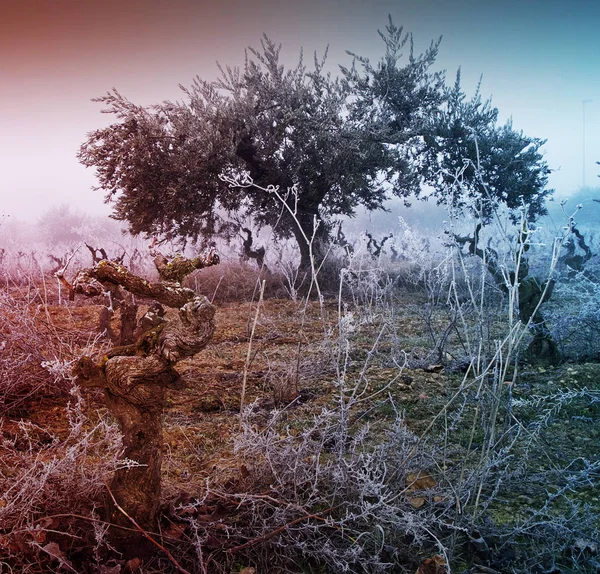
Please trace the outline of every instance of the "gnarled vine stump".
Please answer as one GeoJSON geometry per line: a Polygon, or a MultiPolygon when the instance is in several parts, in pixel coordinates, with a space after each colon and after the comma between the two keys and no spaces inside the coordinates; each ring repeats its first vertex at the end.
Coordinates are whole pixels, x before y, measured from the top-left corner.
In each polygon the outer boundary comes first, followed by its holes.
{"type": "Polygon", "coordinates": [[[554,289],[555,281],[551,278],[544,282],[530,274],[530,266],[526,254],[530,247],[527,241],[529,231],[525,222],[519,237],[520,247],[522,252],[515,262],[516,268],[506,274],[498,262],[498,254],[494,249],[487,247],[482,249],[479,244],[482,224],[478,223],[473,237],[468,236],[464,237],[453,235],[454,240],[461,246],[468,244],[470,254],[478,256],[485,264],[499,289],[508,294],[509,285],[517,285],[519,318],[524,325],[528,325],[533,338],[525,352],[526,357],[529,363],[541,366],[558,365],[562,359],[560,351],[547,326],[546,321],[540,307],[551,298],[554,289]]]}
{"type": "MultiPolygon", "coordinates": [[[[123,265],[106,260],[99,261],[94,267],[79,271],[70,286],[74,293],[92,296],[119,285],[132,294],[153,299],[154,303],[140,320],[135,331],[138,337],[136,343],[113,347],[99,363],[86,356],[79,358],[73,370],[77,383],[84,387],[102,388],[108,408],[116,418],[123,432],[124,456],[137,464],[117,471],[110,485],[111,492],[120,507],[144,529],[153,529],[160,501],[162,450],[162,416],[168,389],[182,388],[182,381],[174,366],[181,359],[193,356],[207,345],[215,329],[214,319],[215,309],[207,299],[182,286],[181,281],[190,271],[219,263],[216,255],[211,254],[190,260],[178,257],[171,262],[161,254],[154,260],[162,280],[153,284],[131,273],[123,265]],[[177,317],[172,319],[166,317],[162,305],[179,309],[177,317]]],[[[129,520],[115,506],[111,499],[107,499],[109,520],[124,526],[131,526],[129,520]]]]}

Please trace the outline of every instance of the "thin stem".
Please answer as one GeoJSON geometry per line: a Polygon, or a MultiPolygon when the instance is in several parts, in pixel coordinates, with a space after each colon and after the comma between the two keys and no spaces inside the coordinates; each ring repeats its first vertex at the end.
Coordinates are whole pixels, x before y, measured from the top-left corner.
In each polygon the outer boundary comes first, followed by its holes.
{"type": "Polygon", "coordinates": [[[257,306],[250,335],[244,368],[240,404],[240,429],[242,428],[243,422],[243,411],[244,407],[248,373],[249,366],[251,361],[252,344],[259,315],[261,303],[263,299],[266,281],[264,279],[262,282],[257,306]]]}

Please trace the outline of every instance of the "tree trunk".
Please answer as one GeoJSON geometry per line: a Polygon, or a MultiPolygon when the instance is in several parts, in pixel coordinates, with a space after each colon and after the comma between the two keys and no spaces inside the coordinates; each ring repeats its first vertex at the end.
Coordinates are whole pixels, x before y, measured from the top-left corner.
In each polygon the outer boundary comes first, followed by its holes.
{"type": "MultiPolygon", "coordinates": [[[[112,317],[113,313],[107,306],[103,306],[100,312],[99,321],[99,332],[103,335],[105,334],[110,341],[114,341],[114,334],[111,327],[110,321],[112,317]]],[[[74,291],[70,291],[70,293],[74,293],[74,291]]]]}
{"type": "Polygon", "coordinates": [[[300,251],[300,261],[299,270],[305,273],[310,273],[312,268],[311,255],[316,269],[323,260],[323,245],[327,242],[328,234],[324,223],[320,220],[316,211],[312,210],[302,210],[299,208],[297,215],[297,222],[294,222],[292,229],[300,251]],[[318,227],[315,230],[315,221],[318,227]]]}
{"type": "Polygon", "coordinates": [[[119,341],[119,345],[125,345],[133,343],[136,340],[134,335],[137,325],[137,315],[138,307],[131,299],[131,297],[127,297],[120,307],[120,315],[121,323],[119,341]]]}
{"type": "Polygon", "coordinates": [[[299,271],[306,273],[311,271],[311,253],[309,245],[306,241],[300,229],[296,228],[294,231],[294,236],[299,248],[300,256],[299,271]]]}
{"type": "Polygon", "coordinates": [[[252,249],[253,242],[253,238],[251,230],[245,227],[240,228],[246,235],[246,239],[243,239],[244,258],[256,260],[259,271],[264,271],[270,276],[270,271],[265,262],[265,255],[266,251],[264,247],[262,246],[257,249],[252,249]]]}
{"type": "MultiPolygon", "coordinates": [[[[117,471],[111,483],[111,490],[119,504],[144,528],[153,528],[156,514],[160,502],[162,451],[162,415],[166,402],[166,389],[179,386],[181,381],[177,372],[164,360],[154,357],[128,357],[118,356],[109,360],[105,367],[106,386],[105,393],[107,406],[117,419],[123,432],[124,457],[142,465],[117,471]]],[[[128,519],[111,504],[110,521],[119,524],[130,526],[128,519]]]]}
{"type": "Polygon", "coordinates": [[[529,363],[536,366],[546,367],[551,366],[556,366],[560,364],[562,360],[562,356],[558,346],[547,329],[540,329],[534,333],[534,338],[528,346],[525,355],[529,363]]]}
{"type": "MultiPolygon", "coordinates": [[[[110,490],[118,505],[145,530],[154,530],[157,512],[160,504],[162,451],[162,415],[166,401],[166,389],[182,389],[182,382],[174,366],[180,359],[193,356],[207,345],[215,329],[214,319],[215,309],[205,297],[196,296],[194,292],[181,286],[178,281],[164,281],[154,285],[134,275],[120,265],[112,262],[102,261],[93,268],[80,271],[77,275],[72,288],[76,292],[94,295],[99,288],[104,289],[106,284],[123,286],[131,293],[154,297],[156,301],[141,320],[136,334],[140,335],[137,342],[116,347],[109,351],[99,364],[88,357],[80,357],[73,370],[77,383],[84,387],[103,388],[107,406],[119,423],[123,434],[124,458],[134,463],[117,471],[110,484],[110,490]],[[161,303],[179,308],[179,315],[173,320],[166,320],[161,303]]],[[[180,257],[172,267],[162,256],[155,261],[160,274],[183,277],[185,269],[193,270],[200,267],[200,258],[191,261],[189,265],[180,257]]],[[[141,547],[137,535],[133,536],[124,529],[113,532],[113,542],[124,552],[135,555],[141,547]]],[[[107,500],[107,518],[111,523],[131,527],[130,519],[121,512],[108,495],[107,500]]],[[[121,339],[129,339],[135,329],[135,321],[126,328],[128,334],[121,339]]],[[[215,258],[208,258],[202,266],[209,266],[219,261],[215,258]]],[[[132,305],[129,311],[130,319],[135,316],[136,307],[132,305]]]]}

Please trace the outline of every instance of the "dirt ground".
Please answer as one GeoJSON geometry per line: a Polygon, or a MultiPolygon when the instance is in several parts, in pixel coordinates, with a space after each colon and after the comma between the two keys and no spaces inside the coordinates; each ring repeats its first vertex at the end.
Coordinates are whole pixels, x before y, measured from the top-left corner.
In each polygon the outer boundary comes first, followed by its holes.
{"type": "MultiPolygon", "coordinates": [[[[241,401],[244,387],[244,406],[255,402],[259,411],[287,408],[297,420],[305,420],[339,400],[338,369],[343,364],[348,381],[359,381],[373,398],[355,413],[357,417],[383,428],[396,414],[389,409],[389,398],[404,412],[408,427],[418,435],[431,430],[430,423],[442,411],[465,373],[447,368],[433,360],[422,362],[427,350],[413,301],[407,301],[404,312],[393,318],[393,328],[383,326],[381,318],[364,316],[353,334],[351,351],[345,355],[338,345],[338,303],[334,301],[308,304],[280,299],[262,301],[257,312],[257,303],[225,303],[218,305],[215,333],[208,347],[193,358],[179,363],[177,367],[187,385],[185,389],[170,393],[164,415],[163,498],[165,505],[197,496],[204,490],[207,478],[215,485],[228,490],[244,482],[245,470],[233,454],[233,439],[239,431],[241,401]],[[419,368],[410,368],[405,364],[408,356],[420,358],[419,368]],[[256,329],[252,336],[252,326],[256,315],[256,329]]],[[[600,409],[597,402],[583,407],[575,400],[571,405],[557,411],[542,434],[543,448],[533,457],[541,472],[546,468],[550,471],[573,457],[593,462],[598,459],[600,409]]],[[[567,387],[574,389],[600,389],[600,364],[591,363],[583,365],[563,365],[555,369],[524,369],[518,384],[513,390],[515,397],[528,397],[567,387]]],[[[79,304],[75,306],[50,306],[35,314],[41,330],[69,337],[71,349],[83,348],[93,336],[98,324],[100,306],[79,304]]],[[[52,397],[35,396],[16,412],[3,419],[2,431],[4,438],[18,435],[20,422],[25,419],[62,437],[69,433],[65,406],[68,395],[52,397]]],[[[510,498],[489,509],[498,521],[507,520],[539,503],[535,494],[524,485],[510,498]]],[[[89,423],[107,415],[100,392],[85,392],[89,423]]],[[[600,511],[597,477],[588,487],[577,492],[578,501],[600,511]]],[[[459,452],[470,438],[458,432],[454,436],[459,452]]],[[[533,406],[528,416],[532,425],[540,416],[533,406]]],[[[96,347],[100,356],[109,345],[100,341],[96,347]]],[[[550,480],[550,487],[560,489],[559,479],[556,485],[550,480]]],[[[415,496],[414,500],[420,505],[424,499],[415,496]]],[[[118,316],[112,325],[118,331],[118,316]]]]}

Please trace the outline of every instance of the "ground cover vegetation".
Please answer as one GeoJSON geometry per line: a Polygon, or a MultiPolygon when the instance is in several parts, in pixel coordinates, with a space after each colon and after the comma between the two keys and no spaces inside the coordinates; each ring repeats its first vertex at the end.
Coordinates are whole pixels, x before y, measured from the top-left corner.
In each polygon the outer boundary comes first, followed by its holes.
{"type": "Polygon", "coordinates": [[[588,227],[578,224],[579,210],[563,203],[558,228],[542,227],[548,168],[540,155],[541,142],[501,125],[490,103],[463,95],[459,81],[447,88],[443,74],[430,72],[439,44],[416,56],[409,38],[391,23],[382,37],[386,53],[377,66],[360,57],[337,78],[325,73],[322,60],[308,73],[302,63],[287,73],[279,63],[279,49],[265,38],[261,51],[251,51],[243,70],[224,68],[220,83],[194,82],[186,102],[141,109],[114,92],[103,99],[119,122],[89,135],[79,157],[98,171],[100,186],[115,203],[115,214],[135,233],[154,236],[146,242],[96,229],[87,236],[65,208],[44,218],[49,237],[57,221],[73,219],[68,237],[57,233],[51,255],[6,242],[2,250],[0,309],[0,572],[147,572],[239,573],[408,572],[422,574],[521,572],[596,572],[599,566],[600,459],[598,455],[600,392],[597,242],[588,227]],[[357,205],[378,208],[387,192],[407,197],[424,186],[449,209],[446,228],[434,238],[400,220],[396,229],[348,237],[335,217],[352,214],[357,205]],[[400,66],[400,51],[408,50],[407,64],[400,66]]]}

